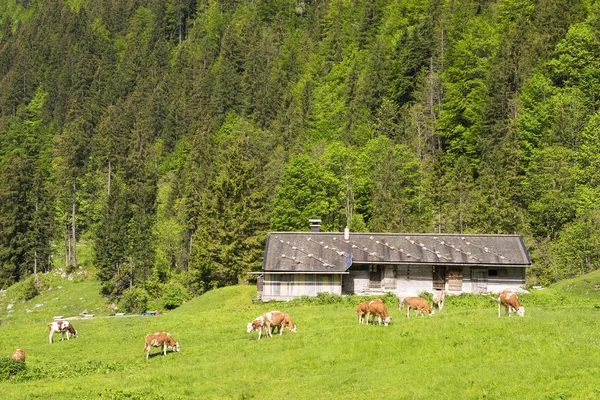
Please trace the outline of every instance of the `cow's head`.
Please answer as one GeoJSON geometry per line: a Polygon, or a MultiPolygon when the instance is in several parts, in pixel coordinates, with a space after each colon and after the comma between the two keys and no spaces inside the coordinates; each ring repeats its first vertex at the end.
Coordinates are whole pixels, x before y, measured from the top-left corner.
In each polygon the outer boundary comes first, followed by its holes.
{"type": "Polygon", "coordinates": [[[178,352],[180,351],[180,347],[178,342],[174,342],[176,343],[172,346],[170,346],[172,350],[173,351],[178,352]]]}
{"type": "Polygon", "coordinates": [[[391,317],[389,316],[387,317],[383,320],[384,326],[388,326],[391,322],[391,317]]]}
{"type": "Polygon", "coordinates": [[[433,316],[434,314],[434,310],[432,309],[430,310],[429,311],[429,316],[433,316]]]}
{"type": "Polygon", "coordinates": [[[525,307],[521,306],[516,310],[517,315],[518,315],[522,317],[524,317],[524,308],[525,307]]]}
{"type": "Polygon", "coordinates": [[[261,319],[256,319],[249,323],[248,322],[247,332],[250,333],[254,331],[259,331],[261,328],[263,324],[263,320],[261,319]]]}

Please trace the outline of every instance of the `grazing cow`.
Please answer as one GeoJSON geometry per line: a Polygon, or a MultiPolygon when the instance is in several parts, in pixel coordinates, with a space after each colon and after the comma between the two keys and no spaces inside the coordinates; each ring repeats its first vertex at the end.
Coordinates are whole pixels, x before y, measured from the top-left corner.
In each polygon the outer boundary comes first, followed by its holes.
{"type": "Polygon", "coordinates": [[[505,290],[500,293],[498,298],[496,299],[498,303],[498,317],[502,316],[501,315],[501,307],[503,304],[506,308],[506,313],[509,317],[512,310],[518,315],[522,317],[524,316],[524,307],[520,305],[517,294],[508,290],[505,290]]]}
{"type": "MultiPolygon", "coordinates": [[[[368,314],[369,310],[369,305],[370,301],[368,300],[363,302],[362,302],[357,306],[356,311],[358,316],[358,320],[359,324],[362,324],[364,320],[364,316],[368,314]]],[[[367,322],[368,325],[368,319],[366,322],[367,322]]]]}
{"type": "Polygon", "coordinates": [[[272,337],[270,330],[270,322],[268,318],[267,319],[267,314],[263,314],[247,324],[247,332],[250,333],[254,331],[259,331],[258,339],[260,340],[262,335],[262,331],[265,330],[268,337],[272,337]]]}
{"type": "Polygon", "coordinates": [[[159,332],[146,335],[145,340],[145,345],[144,350],[146,353],[146,359],[148,359],[152,347],[162,347],[163,355],[167,356],[166,355],[167,348],[171,348],[173,352],[179,352],[180,350],[179,344],[173,338],[170,333],[164,332],[159,332]]]}
{"type": "Polygon", "coordinates": [[[367,321],[368,325],[368,320],[370,315],[373,315],[377,317],[380,326],[383,321],[384,326],[389,326],[387,325],[391,322],[391,318],[388,314],[387,309],[385,305],[381,300],[377,299],[369,302],[368,306],[367,321]]]}
{"type": "Polygon", "coordinates": [[[60,321],[55,321],[48,324],[48,328],[50,331],[49,337],[49,341],[52,345],[54,333],[59,332],[62,334],[61,342],[63,340],[66,332],[67,340],[69,340],[70,336],[77,337],[77,332],[69,321],[64,321],[58,320],[60,321]]]}
{"type": "Polygon", "coordinates": [[[24,350],[20,349],[16,349],[12,355],[11,358],[18,361],[25,361],[25,354],[24,350]]]}
{"type": "Polygon", "coordinates": [[[436,304],[441,312],[444,306],[445,296],[445,291],[443,290],[435,290],[432,300],[432,309],[436,304]]]}
{"type": "Polygon", "coordinates": [[[278,311],[274,311],[265,314],[266,315],[273,334],[276,326],[277,327],[281,336],[283,332],[283,329],[287,327],[291,332],[296,332],[296,327],[288,314],[278,311]]]}
{"type": "Polygon", "coordinates": [[[424,299],[420,297],[407,297],[402,300],[401,307],[406,306],[406,315],[409,319],[410,310],[413,309],[415,310],[417,315],[421,312],[421,316],[424,316],[423,311],[426,311],[430,316],[434,315],[434,311],[430,308],[428,302],[424,299]]]}

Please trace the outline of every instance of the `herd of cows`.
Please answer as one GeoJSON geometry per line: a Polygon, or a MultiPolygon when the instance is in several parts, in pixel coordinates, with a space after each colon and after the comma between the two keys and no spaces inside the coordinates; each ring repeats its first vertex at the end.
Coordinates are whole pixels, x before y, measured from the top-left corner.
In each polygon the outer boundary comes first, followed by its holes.
{"type": "MultiPolygon", "coordinates": [[[[258,331],[258,339],[261,339],[263,330],[269,338],[277,327],[281,336],[283,329],[287,327],[291,332],[296,332],[296,326],[293,324],[289,315],[279,311],[273,311],[264,313],[247,324],[247,333],[258,331]]],[[[441,290],[436,290],[433,295],[431,308],[426,299],[416,296],[398,296],[398,300],[399,310],[406,306],[406,317],[410,318],[410,310],[415,310],[416,315],[427,313],[429,316],[434,315],[433,307],[437,306],[438,310],[442,310],[444,306],[445,296],[445,291],[441,290]]],[[[378,324],[388,326],[391,321],[386,305],[379,299],[363,301],[357,306],[356,310],[359,324],[369,324],[370,318],[374,325],[377,317],[378,324]]],[[[508,290],[504,290],[498,296],[496,300],[498,304],[498,317],[501,317],[501,309],[504,305],[506,309],[506,314],[510,316],[511,311],[522,317],[524,316],[524,307],[520,305],[517,294],[508,290]]]]}
{"type": "MultiPolygon", "coordinates": [[[[285,328],[292,332],[296,332],[296,326],[288,314],[278,311],[270,311],[262,314],[247,324],[247,333],[257,331],[260,340],[263,330],[269,338],[275,331],[278,327],[278,332],[281,336],[285,328]]],[[[426,299],[416,296],[398,297],[399,310],[406,306],[406,317],[409,318],[411,309],[415,311],[416,315],[427,313],[429,315],[434,315],[433,307],[437,306],[439,311],[443,309],[445,298],[445,291],[438,290],[433,294],[431,307],[426,299]]],[[[370,318],[374,325],[377,317],[378,324],[388,326],[391,320],[384,303],[378,299],[361,302],[356,309],[359,324],[368,323],[370,318]]],[[[146,335],[144,351],[148,360],[152,347],[161,347],[162,354],[166,355],[167,347],[174,352],[180,352],[179,343],[175,341],[171,334],[164,332],[157,332],[146,335]]],[[[501,307],[505,307],[507,316],[513,312],[522,317],[524,316],[524,307],[520,304],[517,294],[511,291],[505,290],[498,295],[496,300],[498,304],[498,317],[501,317],[501,307]]],[[[66,334],[67,341],[72,336],[77,338],[77,331],[69,321],[60,320],[48,323],[49,341],[52,345],[54,333],[61,333],[63,341],[66,334]]],[[[25,362],[25,351],[19,348],[15,350],[11,358],[15,360],[25,362]]]]}

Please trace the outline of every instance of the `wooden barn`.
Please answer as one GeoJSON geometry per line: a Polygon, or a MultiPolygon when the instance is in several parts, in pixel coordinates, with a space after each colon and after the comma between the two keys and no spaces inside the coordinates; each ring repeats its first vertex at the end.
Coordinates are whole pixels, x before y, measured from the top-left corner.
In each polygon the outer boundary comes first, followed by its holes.
{"type": "Polygon", "coordinates": [[[418,294],[424,291],[431,292],[436,289],[445,289],[449,294],[497,292],[503,289],[517,290],[525,284],[526,269],[531,264],[529,255],[521,237],[517,235],[364,233],[329,233],[315,231],[311,232],[273,232],[268,235],[261,274],[258,280],[258,296],[263,300],[287,300],[303,296],[314,296],[321,291],[340,295],[349,294],[369,295],[390,292],[401,294],[418,294]]]}

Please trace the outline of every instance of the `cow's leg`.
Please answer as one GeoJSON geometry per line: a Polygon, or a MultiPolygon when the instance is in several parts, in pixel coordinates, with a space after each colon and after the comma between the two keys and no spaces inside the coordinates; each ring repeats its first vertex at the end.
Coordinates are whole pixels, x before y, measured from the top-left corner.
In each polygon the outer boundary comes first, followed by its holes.
{"type": "Polygon", "coordinates": [[[259,329],[258,340],[262,339],[261,338],[262,333],[263,329],[262,325],[259,329]]]}
{"type": "Polygon", "coordinates": [[[166,356],[167,345],[165,342],[163,345],[163,355],[166,356]]]}
{"type": "Polygon", "coordinates": [[[53,333],[55,332],[51,331],[49,335],[49,343],[52,344],[53,342],[53,333]]]}
{"type": "Polygon", "coordinates": [[[498,303],[498,318],[502,317],[501,316],[501,305],[502,304],[498,303]]]}

